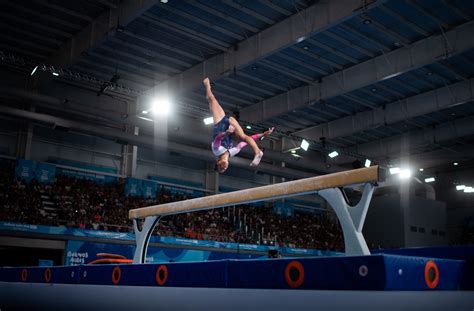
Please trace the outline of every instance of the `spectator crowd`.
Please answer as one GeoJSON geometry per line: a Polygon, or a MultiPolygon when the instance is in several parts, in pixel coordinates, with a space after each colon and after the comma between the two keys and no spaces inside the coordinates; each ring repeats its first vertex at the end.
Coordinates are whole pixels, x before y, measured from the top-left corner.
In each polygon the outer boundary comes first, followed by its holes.
{"type": "MultiPolygon", "coordinates": [[[[21,180],[15,180],[12,175],[2,171],[0,175],[0,220],[32,224],[127,232],[132,231],[131,222],[128,218],[128,210],[135,208],[188,199],[185,195],[172,193],[161,189],[154,200],[139,197],[124,196],[124,184],[99,184],[92,181],[62,176],[58,176],[52,185],[41,184],[35,181],[27,183],[21,180]],[[53,203],[54,215],[44,208],[45,200],[53,203]]],[[[215,209],[204,211],[163,217],[155,228],[156,234],[168,236],[231,242],[275,245],[289,247],[322,249],[343,251],[343,238],[340,226],[335,219],[323,214],[296,213],[292,218],[275,214],[271,205],[257,206],[239,206],[215,209]]]]}

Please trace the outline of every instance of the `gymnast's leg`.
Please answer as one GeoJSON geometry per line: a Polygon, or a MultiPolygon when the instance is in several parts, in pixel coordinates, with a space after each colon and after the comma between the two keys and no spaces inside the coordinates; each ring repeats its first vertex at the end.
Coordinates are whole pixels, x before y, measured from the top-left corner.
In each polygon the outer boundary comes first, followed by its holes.
{"type": "Polygon", "coordinates": [[[229,119],[229,123],[235,128],[234,135],[235,135],[243,141],[245,141],[253,150],[255,154],[254,158],[250,165],[253,166],[257,166],[260,162],[261,158],[263,157],[263,153],[259,148],[256,143],[250,136],[246,135],[238,122],[234,117],[230,117],[229,119]]]}
{"type": "Polygon", "coordinates": [[[223,108],[222,108],[212,92],[209,78],[205,78],[203,81],[206,91],[206,97],[209,103],[209,108],[212,115],[214,124],[216,124],[220,122],[225,115],[223,108]]]}

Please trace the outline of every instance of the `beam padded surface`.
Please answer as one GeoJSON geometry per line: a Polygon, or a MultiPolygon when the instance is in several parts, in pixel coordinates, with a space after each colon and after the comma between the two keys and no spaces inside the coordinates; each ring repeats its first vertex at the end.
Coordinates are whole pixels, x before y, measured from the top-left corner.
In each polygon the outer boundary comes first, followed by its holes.
{"type": "Polygon", "coordinates": [[[292,181],[248,189],[187,200],[129,210],[129,219],[143,218],[149,216],[168,215],[182,213],[227,206],[247,203],[297,195],[314,192],[324,189],[340,187],[347,185],[362,183],[375,182],[381,179],[378,166],[372,166],[372,167],[340,172],[331,174],[313,177],[292,181]]]}

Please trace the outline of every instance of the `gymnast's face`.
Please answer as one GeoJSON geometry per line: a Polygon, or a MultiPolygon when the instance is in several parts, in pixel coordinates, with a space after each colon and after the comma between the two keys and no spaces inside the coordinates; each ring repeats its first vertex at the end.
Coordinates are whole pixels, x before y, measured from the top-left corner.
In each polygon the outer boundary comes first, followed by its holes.
{"type": "Polygon", "coordinates": [[[226,157],[220,157],[216,162],[216,170],[220,173],[224,173],[227,169],[229,165],[228,158],[226,157]]]}

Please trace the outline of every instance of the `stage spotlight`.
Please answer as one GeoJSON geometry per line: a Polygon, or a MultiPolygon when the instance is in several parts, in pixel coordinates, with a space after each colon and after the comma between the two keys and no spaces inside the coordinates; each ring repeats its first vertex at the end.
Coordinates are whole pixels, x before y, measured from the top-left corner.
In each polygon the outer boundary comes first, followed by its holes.
{"type": "Polygon", "coordinates": [[[454,162],[453,164],[454,166],[458,166],[460,164],[458,162],[454,162]]]}
{"type": "Polygon", "coordinates": [[[473,193],[474,192],[474,188],[472,187],[465,187],[464,190],[465,193],[473,193]]]}
{"type": "Polygon", "coordinates": [[[425,179],[425,183],[428,183],[436,181],[435,180],[435,178],[434,177],[430,177],[425,179]]]}
{"type": "Polygon", "coordinates": [[[32,71],[30,75],[31,76],[33,76],[37,70],[38,68],[38,66],[35,66],[32,71]]]}
{"type": "Polygon", "coordinates": [[[467,187],[464,185],[457,185],[456,188],[456,190],[461,191],[459,190],[463,190],[467,187]]]}
{"type": "Polygon", "coordinates": [[[53,72],[51,73],[55,76],[59,76],[59,73],[55,72],[53,72]]]}
{"type": "Polygon", "coordinates": [[[400,172],[400,168],[398,167],[392,167],[394,168],[390,168],[389,171],[391,175],[399,174],[400,172]]]}
{"type": "Polygon", "coordinates": [[[303,139],[300,146],[304,151],[307,151],[309,147],[309,142],[308,142],[304,139],[303,139]]]}
{"type": "Polygon", "coordinates": [[[339,155],[337,151],[334,151],[330,153],[327,155],[331,158],[334,158],[338,156],[339,155]]]}
{"type": "Polygon", "coordinates": [[[170,113],[171,109],[171,104],[168,98],[159,98],[154,100],[152,106],[152,110],[155,115],[162,116],[166,116],[170,113]]]}
{"type": "Polygon", "coordinates": [[[249,125],[247,125],[246,128],[247,129],[251,130],[253,128],[249,125]]]}
{"type": "Polygon", "coordinates": [[[148,114],[148,111],[147,110],[143,110],[142,113],[143,114],[148,114]]]}
{"type": "Polygon", "coordinates": [[[366,158],[364,166],[366,167],[370,167],[371,163],[371,160],[367,159],[366,158]]]}
{"type": "Polygon", "coordinates": [[[411,177],[411,173],[412,174],[410,169],[402,169],[399,171],[399,175],[401,179],[409,179],[407,178],[411,177]]]}
{"type": "Polygon", "coordinates": [[[203,119],[205,125],[208,125],[213,123],[213,117],[208,117],[203,119]]]}
{"type": "Polygon", "coordinates": [[[423,168],[419,168],[419,171],[422,172],[425,170],[423,168]]]}

